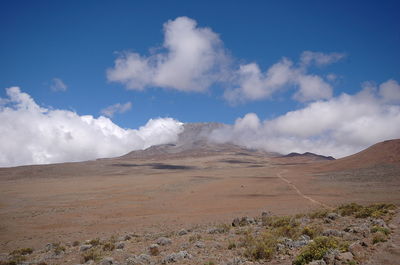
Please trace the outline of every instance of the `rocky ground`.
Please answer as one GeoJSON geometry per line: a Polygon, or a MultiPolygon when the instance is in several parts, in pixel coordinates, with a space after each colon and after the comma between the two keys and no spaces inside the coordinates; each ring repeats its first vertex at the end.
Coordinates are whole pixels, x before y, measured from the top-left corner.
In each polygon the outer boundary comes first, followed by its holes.
{"type": "Polygon", "coordinates": [[[23,248],[1,254],[0,265],[23,264],[99,264],[103,265],[122,264],[130,265],[161,264],[223,264],[227,265],[254,264],[400,264],[400,234],[399,227],[400,217],[396,205],[386,204],[376,204],[365,206],[352,203],[333,208],[323,208],[304,214],[298,214],[294,216],[275,216],[268,212],[264,212],[255,217],[238,217],[228,224],[219,224],[185,227],[177,231],[162,231],[150,234],[139,234],[129,233],[117,235],[107,238],[94,238],[81,242],[51,242],[39,249],[23,248]]]}

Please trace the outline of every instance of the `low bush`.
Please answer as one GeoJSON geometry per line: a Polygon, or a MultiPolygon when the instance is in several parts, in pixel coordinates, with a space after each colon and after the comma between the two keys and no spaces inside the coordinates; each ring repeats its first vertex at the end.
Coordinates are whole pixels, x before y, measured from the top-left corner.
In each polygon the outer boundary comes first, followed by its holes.
{"type": "Polygon", "coordinates": [[[100,250],[96,249],[89,249],[89,250],[83,253],[82,255],[82,259],[84,263],[89,262],[87,261],[93,260],[95,262],[99,262],[101,260],[102,256],[102,254],[100,250]]]}
{"type": "Polygon", "coordinates": [[[389,235],[391,233],[390,229],[384,227],[378,226],[373,226],[371,229],[371,231],[372,233],[381,232],[385,234],[385,235],[389,235]]]}
{"type": "Polygon", "coordinates": [[[318,260],[322,259],[327,252],[332,249],[338,249],[342,251],[348,251],[348,244],[341,242],[337,239],[333,237],[320,236],[313,239],[315,240],[302,249],[300,253],[296,258],[293,263],[295,265],[303,265],[308,263],[314,260],[318,260]]]}
{"type": "Polygon", "coordinates": [[[253,260],[257,260],[261,259],[268,260],[272,258],[276,252],[277,244],[277,239],[275,235],[267,231],[260,235],[256,237],[249,233],[243,239],[243,244],[245,248],[244,255],[248,258],[253,260]]]}
{"type": "Polygon", "coordinates": [[[306,226],[302,228],[301,234],[304,234],[308,236],[312,239],[318,236],[322,233],[322,228],[319,226],[306,226]]]}
{"type": "Polygon", "coordinates": [[[388,238],[386,234],[380,231],[379,231],[375,233],[374,234],[372,240],[373,244],[375,244],[381,242],[386,242],[388,238]]]}

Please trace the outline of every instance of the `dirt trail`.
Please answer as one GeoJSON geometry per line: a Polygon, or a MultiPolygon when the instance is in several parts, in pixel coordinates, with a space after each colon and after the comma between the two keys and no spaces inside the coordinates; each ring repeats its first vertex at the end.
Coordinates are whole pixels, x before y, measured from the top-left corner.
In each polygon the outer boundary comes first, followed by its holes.
{"type": "Polygon", "coordinates": [[[331,209],[332,209],[332,207],[327,205],[312,198],[304,194],[298,189],[296,185],[286,178],[281,175],[286,172],[287,172],[287,170],[283,170],[279,172],[278,171],[277,175],[281,180],[285,182],[289,185],[295,190],[298,195],[314,204],[317,204],[326,208],[331,209]]]}

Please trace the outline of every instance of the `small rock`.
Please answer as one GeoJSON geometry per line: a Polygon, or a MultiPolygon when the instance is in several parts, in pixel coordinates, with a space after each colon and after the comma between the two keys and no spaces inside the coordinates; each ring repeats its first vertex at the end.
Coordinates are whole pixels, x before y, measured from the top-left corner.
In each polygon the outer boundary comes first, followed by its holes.
{"type": "Polygon", "coordinates": [[[331,220],[333,219],[325,218],[323,219],[324,223],[329,224],[333,221],[331,220]]]}
{"type": "Polygon", "coordinates": [[[271,214],[270,212],[264,212],[266,211],[262,212],[261,216],[262,218],[266,218],[272,215],[271,214]]]}
{"type": "Polygon", "coordinates": [[[87,244],[83,244],[85,245],[81,245],[79,250],[82,252],[87,250],[93,247],[91,246],[93,245],[87,244]]]}
{"type": "Polygon", "coordinates": [[[126,265],[142,265],[149,264],[151,263],[151,259],[149,255],[145,254],[140,254],[139,256],[135,256],[127,258],[126,261],[126,265]]]}
{"type": "Polygon", "coordinates": [[[337,213],[331,212],[333,213],[328,213],[327,215],[327,219],[328,218],[332,220],[335,220],[339,218],[339,215],[337,213]]]}
{"type": "Polygon", "coordinates": [[[207,233],[211,234],[215,234],[219,233],[221,234],[225,232],[224,228],[220,227],[213,227],[209,229],[208,228],[207,233]]]}
{"type": "Polygon", "coordinates": [[[159,255],[160,251],[159,249],[159,245],[157,244],[153,244],[149,246],[149,251],[150,255],[155,256],[159,255]]]}
{"type": "Polygon", "coordinates": [[[205,246],[205,244],[203,242],[199,241],[198,241],[193,245],[196,246],[198,248],[204,248],[205,246]]]}
{"type": "Polygon", "coordinates": [[[132,237],[129,235],[123,235],[125,236],[120,236],[118,239],[118,241],[127,241],[131,239],[132,237]]]}
{"type": "Polygon", "coordinates": [[[326,262],[322,259],[320,260],[313,261],[309,263],[307,264],[309,265],[326,265],[326,262]]]}
{"type": "Polygon", "coordinates": [[[119,264],[111,257],[106,257],[105,259],[104,257],[100,263],[100,265],[110,265],[119,264]]]}
{"type": "Polygon", "coordinates": [[[323,257],[323,261],[324,260],[326,264],[334,264],[335,260],[335,257],[340,253],[339,251],[335,249],[330,249],[332,250],[328,250],[323,257]]]}
{"type": "Polygon", "coordinates": [[[341,237],[343,236],[343,232],[338,230],[333,229],[329,229],[322,232],[324,233],[321,233],[325,236],[330,236],[341,237]]]}
{"type": "Polygon", "coordinates": [[[125,243],[123,242],[118,242],[116,245],[116,249],[124,249],[125,245],[125,243]]]}
{"type": "Polygon", "coordinates": [[[49,244],[46,244],[45,250],[47,251],[51,251],[54,247],[55,246],[51,243],[47,243],[49,244]]]}
{"type": "Polygon", "coordinates": [[[349,246],[349,250],[352,255],[357,259],[363,259],[365,257],[365,253],[364,248],[360,243],[361,242],[355,242],[349,246]]]}
{"type": "Polygon", "coordinates": [[[240,257],[234,257],[233,259],[228,261],[226,264],[227,265],[240,265],[244,263],[244,259],[243,261],[240,257]]]}
{"type": "Polygon", "coordinates": [[[382,227],[387,228],[386,222],[382,219],[372,219],[371,221],[372,225],[378,226],[382,227]]]}
{"type": "Polygon", "coordinates": [[[157,244],[162,246],[171,244],[172,243],[171,239],[165,237],[161,237],[159,238],[158,238],[156,242],[157,244]]]}
{"type": "Polygon", "coordinates": [[[336,260],[337,259],[341,261],[347,261],[345,262],[352,261],[353,259],[353,254],[349,252],[343,252],[345,253],[340,253],[340,254],[336,256],[336,260]]]}
{"type": "Polygon", "coordinates": [[[240,224],[240,219],[238,218],[234,218],[232,222],[232,226],[234,227],[238,227],[240,224]]]}
{"type": "Polygon", "coordinates": [[[179,237],[180,236],[188,234],[188,231],[184,229],[181,229],[178,233],[179,237]]]}
{"type": "Polygon", "coordinates": [[[187,259],[191,259],[192,257],[193,256],[186,251],[181,251],[177,253],[172,253],[166,256],[162,261],[163,264],[175,262],[179,261],[179,260],[187,258],[187,259]]]}

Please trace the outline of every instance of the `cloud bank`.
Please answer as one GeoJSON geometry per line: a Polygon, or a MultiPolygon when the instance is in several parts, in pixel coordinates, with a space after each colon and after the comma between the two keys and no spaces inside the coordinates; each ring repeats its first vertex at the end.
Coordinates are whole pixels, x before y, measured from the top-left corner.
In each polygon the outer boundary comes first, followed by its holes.
{"type": "Polygon", "coordinates": [[[136,130],[132,129],[124,129],[116,125],[109,119],[102,116],[95,118],[89,114],[81,116],[74,112],[66,110],[48,109],[39,106],[28,94],[21,92],[17,86],[6,89],[8,98],[0,98],[0,166],[14,166],[30,164],[38,164],[89,160],[104,157],[110,157],[122,155],[133,150],[143,149],[153,145],[175,142],[178,134],[183,130],[183,124],[171,118],[150,119],[146,125],[136,130]]]}
{"type": "Polygon", "coordinates": [[[109,81],[123,83],[128,89],[142,90],[152,87],[158,87],[188,92],[205,92],[217,84],[225,88],[224,97],[228,102],[234,104],[269,98],[275,93],[288,88],[296,89],[293,99],[303,102],[321,99],[329,99],[332,95],[332,88],[328,80],[321,76],[309,73],[310,66],[322,67],[338,61],[346,55],[339,53],[332,53],[326,54],[318,52],[306,51],[302,53],[297,64],[287,58],[283,58],[265,71],[261,70],[258,64],[254,62],[246,64],[238,63],[227,52],[219,36],[209,28],[198,26],[196,21],[187,17],[179,17],[164,24],[164,42],[161,48],[153,49],[149,56],[144,56],[134,52],[122,52],[114,63],[114,67],[107,70],[107,77],[109,81]]]}
{"type": "Polygon", "coordinates": [[[344,94],[328,100],[322,100],[310,103],[302,109],[290,112],[271,120],[260,121],[256,114],[250,113],[241,118],[237,119],[234,125],[215,130],[210,136],[211,140],[220,143],[230,142],[251,148],[259,149],[286,154],[292,152],[312,152],[325,155],[331,155],[337,158],[353,154],[373,144],[387,139],[400,138],[400,84],[394,80],[390,80],[376,87],[366,86],[355,95],[344,94]]]}

